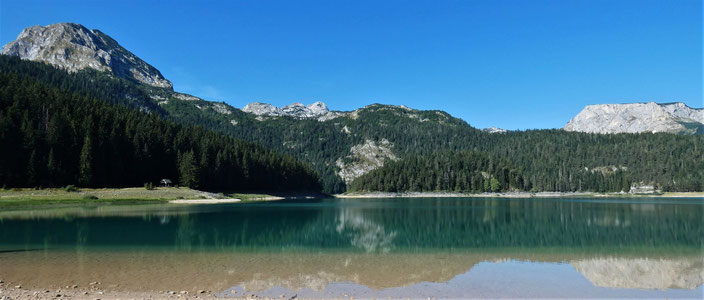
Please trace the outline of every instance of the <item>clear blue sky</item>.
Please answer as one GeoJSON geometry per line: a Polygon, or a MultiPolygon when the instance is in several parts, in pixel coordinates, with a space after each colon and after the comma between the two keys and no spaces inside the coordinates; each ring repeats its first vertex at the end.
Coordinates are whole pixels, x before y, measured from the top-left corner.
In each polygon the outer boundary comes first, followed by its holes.
{"type": "Polygon", "coordinates": [[[587,104],[653,101],[661,102],[682,101],[693,107],[702,107],[702,0],[608,0],[364,1],[87,1],[0,0],[0,42],[4,44],[14,39],[25,26],[72,22],[99,29],[116,39],[123,46],[159,69],[174,85],[175,90],[242,107],[248,102],[261,101],[281,106],[294,102],[310,103],[321,100],[334,110],[350,110],[373,103],[404,105],[415,108],[444,110],[479,128],[494,126],[510,129],[548,128],[561,127],[587,104]]]}

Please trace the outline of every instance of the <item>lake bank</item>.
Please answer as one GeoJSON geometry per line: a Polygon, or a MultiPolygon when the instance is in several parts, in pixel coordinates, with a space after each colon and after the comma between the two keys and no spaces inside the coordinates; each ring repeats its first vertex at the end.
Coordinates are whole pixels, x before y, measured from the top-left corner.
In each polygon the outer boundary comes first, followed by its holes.
{"type": "Polygon", "coordinates": [[[350,193],[332,195],[337,198],[460,198],[471,197],[480,198],[487,197],[510,198],[552,198],[575,197],[602,198],[608,197],[615,198],[644,197],[681,198],[704,198],[704,192],[669,192],[658,194],[640,194],[618,193],[604,193],[582,192],[516,192],[494,193],[462,193],[440,192],[408,192],[402,193],[380,192],[353,192],[350,193]]]}
{"type": "Polygon", "coordinates": [[[51,188],[41,189],[19,188],[0,190],[0,206],[5,208],[27,206],[47,206],[89,204],[104,205],[127,204],[156,204],[163,203],[186,204],[216,204],[242,202],[267,201],[290,199],[310,199],[325,196],[320,194],[293,193],[275,194],[233,193],[214,193],[182,187],[160,187],[149,190],[142,187],[126,188],[51,188]]]}

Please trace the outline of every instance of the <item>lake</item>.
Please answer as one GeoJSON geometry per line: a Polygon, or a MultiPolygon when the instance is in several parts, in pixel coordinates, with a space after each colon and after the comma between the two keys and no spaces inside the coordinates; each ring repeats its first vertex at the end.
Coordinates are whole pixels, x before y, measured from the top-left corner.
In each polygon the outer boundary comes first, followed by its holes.
{"type": "Polygon", "coordinates": [[[191,205],[71,206],[0,211],[0,280],[19,282],[28,287],[45,288],[100,282],[106,289],[148,291],[210,290],[223,297],[253,294],[264,297],[297,296],[303,298],[337,297],[376,298],[387,297],[422,298],[515,297],[618,297],[701,298],[704,291],[704,203],[702,199],[635,198],[584,199],[423,198],[391,198],[387,199],[337,199],[301,200],[213,205],[191,205]]]}

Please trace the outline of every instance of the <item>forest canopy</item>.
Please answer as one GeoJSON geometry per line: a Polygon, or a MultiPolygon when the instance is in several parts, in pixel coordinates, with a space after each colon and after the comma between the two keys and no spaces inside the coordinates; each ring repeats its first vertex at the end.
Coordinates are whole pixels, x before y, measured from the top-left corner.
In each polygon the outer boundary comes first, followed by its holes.
{"type": "Polygon", "coordinates": [[[69,93],[53,87],[49,87],[31,79],[22,79],[14,74],[0,73],[0,184],[12,187],[46,187],[76,184],[85,187],[111,187],[140,186],[147,182],[157,183],[161,178],[170,178],[185,186],[210,190],[265,191],[320,191],[319,178],[309,166],[298,162],[291,156],[283,155],[254,144],[242,141],[198,127],[186,127],[164,120],[157,115],[144,113],[122,106],[116,106],[76,93],[69,93]]]}
{"type": "Polygon", "coordinates": [[[443,111],[423,111],[388,105],[373,104],[349,114],[324,121],[283,117],[259,119],[255,116],[236,109],[227,114],[204,108],[208,102],[201,100],[184,101],[173,97],[173,92],[146,86],[92,70],[69,73],[45,64],[0,55],[0,73],[11,75],[13,86],[4,86],[0,139],[5,145],[0,163],[0,173],[0,184],[30,186],[48,186],[82,182],[96,186],[142,185],[142,180],[157,180],[161,177],[184,178],[183,183],[204,188],[263,188],[286,189],[300,185],[282,185],[278,182],[302,180],[301,188],[311,188],[312,177],[319,177],[323,192],[338,193],[348,190],[417,190],[413,182],[428,181],[422,176],[450,177],[460,181],[450,186],[442,182],[420,187],[424,190],[488,191],[471,182],[478,179],[477,172],[490,173],[494,170],[468,168],[462,158],[479,155],[510,170],[522,179],[522,184],[498,184],[500,190],[549,191],[627,191],[630,185],[653,185],[664,191],[704,191],[704,135],[679,135],[666,133],[604,134],[569,132],[558,129],[531,130],[494,134],[481,131],[443,111]],[[368,142],[387,141],[399,162],[387,161],[388,166],[368,174],[347,185],[339,176],[340,162],[350,164],[351,149],[368,142]],[[428,168],[414,172],[415,167],[430,163],[466,173],[468,182],[440,169],[428,168]],[[129,176],[118,178],[122,159],[129,176]],[[61,101],[42,98],[41,93],[56,95],[61,101]],[[271,184],[265,183],[265,176],[277,177],[271,184]],[[225,161],[234,171],[220,169],[225,161]],[[60,132],[61,140],[53,136],[52,129],[60,132]],[[54,162],[58,156],[62,165],[57,167],[54,162]],[[109,140],[114,131],[116,140],[109,140]]]}

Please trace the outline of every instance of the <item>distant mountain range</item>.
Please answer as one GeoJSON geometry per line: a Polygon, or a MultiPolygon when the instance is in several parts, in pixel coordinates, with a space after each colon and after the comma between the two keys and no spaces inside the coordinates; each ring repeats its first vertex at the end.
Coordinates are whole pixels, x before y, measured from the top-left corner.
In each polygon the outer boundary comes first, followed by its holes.
{"type": "MultiPolygon", "coordinates": [[[[611,157],[600,145],[584,144],[580,135],[568,131],[593,133],[654,132],[702,133],[702,110],[690,108],[683,104],[633,104],[589,106],[566,125],[564,130],[510,131],[493,127],[479,130],[443,111],[424,111],[401,106],[374,104],[352,111],[333,111],[322,102],[309,104],[295,103],[282,107],[256,102],[239,109],[222,102],[207,101],[195,96],[173,91],[171,83],[156,69],[119,45],[115,40],[98,30],[71,23],[61,23],[47,26],[33,26],[23,30],[18,39],[2,47],[2,54],[31,61],[42,62],[69,72],[81,80],[90,80],[91,84],[59,84],[52,78],[35,75],[48,85],[58,85],[73,92],[86,93],[114,104],[124,105],[186,125],[197,125],[289,154],[299,160],[310,163],[322,178],[325,192],[341,192],[355,179],[383,166],[385,162],[418,155],[426,155],[440,151],[470,150],[491,153],[513,160],[519,172],[543,172],[523,177],[531,181],[523,186],[541,190],[583,189],[580,177],[566,175],[602,167],[628,165],[632,157],[611,157]],[[551,169],[535,162],[537,158],[529,155],[537,155],[546,164],[561,165],[561,169],[551,169]],[[544,145],[546,139],[572,148],[551,148],[544,145]],[[573,151],[585,151],[584,161],[574,161],[573,151]],[[551,176],[565,182],[559,185],[541,177],[551,176]]],[[[654,178],[658,172],[641,172],[628,180],[674,182],[670,175],[654,178]]],[[[629,139],[638,139],[637,143],[651,143],[645,137],[599,137],[603,144],[615,145],[629,139]]],[[[641,152],[630,156],[647,155],[641,152]]]]}
{"type": "MultiPolygon", "coordinates": [[[[2,54],[19,57],[28,60],[44,62],[72,72],[89,68],[110,73],[139,83],[171,90],[172,84],[155,68],[121,46],[111,37],[96,29],[88,29],[80,24],[68,23],[59,23],[46,26],[32,26],[23,30],[15,41],[10,42],[2,48],[2,54]]],[[[589,105],[565,125],[563,130],[594,133],[629,133],[652,132],[688,133],[702,133],[704,129],[704,109],[689,107],[683,103],[667,103],[661,104],[652,103],[608,104],[589,105]]],[[[254,102],[245,106],[242,111],[261,117],[274,117],[287,116],[299,119],[314,118],[323,122],[346,114],[342,112],[330,111],[324,103],[318,102],[305,106],[299,102],[280,108],[264,103],[254,102]]],[[[220,103],[204,103],[201,98],[181,93],[160,91],[151,95],[161,105],[167,104],[170,98],[192,102],[201,109],[207,107],[224,114],[228,114],[236,108],[220,103]]],[[[507,131],[493,126],[483,130],[492,133],[502,133],[507,131]]]]}

